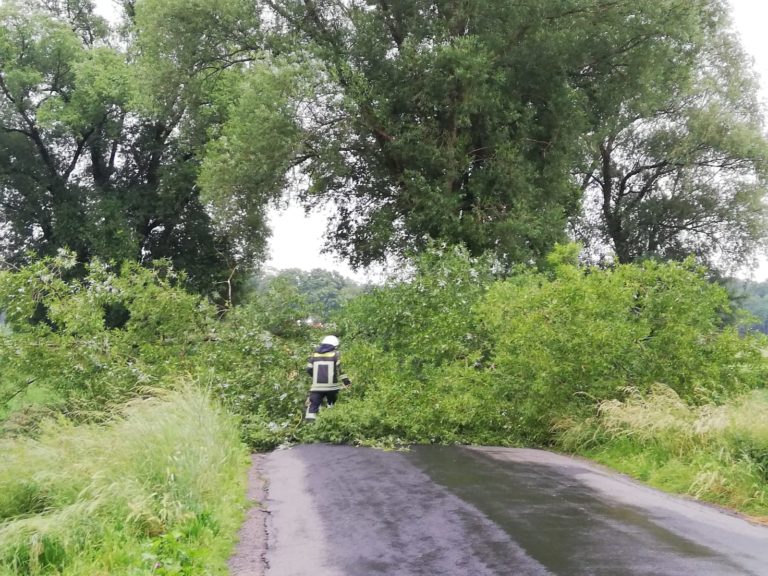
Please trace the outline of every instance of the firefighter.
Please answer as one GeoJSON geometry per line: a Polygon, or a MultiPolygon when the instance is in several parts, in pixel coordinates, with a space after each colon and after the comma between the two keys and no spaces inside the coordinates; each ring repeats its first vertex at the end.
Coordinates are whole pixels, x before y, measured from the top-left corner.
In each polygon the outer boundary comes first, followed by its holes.
{"type": "Polygon", "coordinates": [[[317,416],[320,406],[325,398],[329,407],[335,403],[342,383],[346,389],[351,385],[349,378],[343,373],[340,362],[339,347],[339,340],[336,336],[328,335],[323,338],[320,344],[309,358],[305,369],[312,379],[307,410],[305,418],[310,421],[314,420],[317,416]]]}

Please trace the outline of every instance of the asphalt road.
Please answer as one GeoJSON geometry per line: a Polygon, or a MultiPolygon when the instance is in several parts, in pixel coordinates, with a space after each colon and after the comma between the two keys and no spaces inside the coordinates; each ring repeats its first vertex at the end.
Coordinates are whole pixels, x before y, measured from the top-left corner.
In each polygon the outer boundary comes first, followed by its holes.
{"type": "Polygon", "coordinates": [[[418,447],[408,452],[391,452],[342,446],[308,445],[272,452],[258,463],[267,487],[264,553],[266,576],[362,576],[607,575],[697,575],[768,575],[768,529],[709,506],[659,492],[584,461],[536,450],[456,447],[418,447]]]}

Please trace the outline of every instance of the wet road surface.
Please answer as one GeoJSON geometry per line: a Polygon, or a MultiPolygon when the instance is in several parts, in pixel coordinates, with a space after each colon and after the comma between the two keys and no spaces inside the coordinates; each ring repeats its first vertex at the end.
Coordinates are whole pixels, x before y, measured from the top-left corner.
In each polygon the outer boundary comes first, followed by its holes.
{"type": "Polygon", "coordinates": [[[702,504],[661,493],[580,460],[536,450],[464,447],[417,447],[408,452],[390,452],[345,446],[307,445],[273,452],[262,461],[262,472],[267,481],[266,576],[353,576],[548,575],[695,576],[768,575],[768,529],[702,504]]]}

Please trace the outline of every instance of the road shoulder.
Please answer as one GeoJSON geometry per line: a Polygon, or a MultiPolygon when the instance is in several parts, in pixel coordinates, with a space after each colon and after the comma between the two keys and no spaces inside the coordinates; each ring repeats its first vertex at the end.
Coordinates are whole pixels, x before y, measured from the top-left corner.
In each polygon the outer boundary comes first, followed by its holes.
{"type": "Polygon", "coordinates": [[[269,513],[262,503],[266,502],[268,486],[263,470],[266,454],[252,454],[251,459],[251,465],[248,472],[248,479],[247,498],[250,505],[239,533],[239,539],[234,554],[228,563],[231,576],[264,576],[266,569],[267,537],[267,521],[269,513]]]}

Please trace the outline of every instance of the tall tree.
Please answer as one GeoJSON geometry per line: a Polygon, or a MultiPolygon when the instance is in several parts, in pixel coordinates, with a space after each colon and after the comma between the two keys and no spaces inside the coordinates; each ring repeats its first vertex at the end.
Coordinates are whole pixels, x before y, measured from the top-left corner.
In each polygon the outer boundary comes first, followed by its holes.
{"type": "MultiPolygon", "coordinates": [[[[131,19],[129,53],[135,64],[137,95],[135,100],[138,111],[154,123],[169,124],[167,139],[160,147],[164,154],[161,172],[166,185],[159,195],[163,199],[183,191],[195,217],[190,226],[183,225],[170,230],[160,222],[158,240],[181,252],[180,265],[227,290],[227,297],[231,296],[231,291],[264,256],[268,234],[264,209],[258,208],[243,218],[249,226],[234,226],[234,219],[213,219],[207,199],[202,197],[199,183],[201,166],[210,140],[218,138],[234,107],[249,66],[262,52],[260,36],[260,16],[257,4],[244,0],[203,0],[192,3],[180,0],[139,0],[129,4],[128,14],[131,19]]],[[[179,202],[169,210],[178,210],[179,202]]]]}
{"type": "Polygon", "coordinates": [[[609,72],[610,82],[630,83],[636,91],[633,98],[614,98],[611,91],[590,95],[593,128],[586,138],[588,153],[587,167],[579,174],[585,194],[585,214],[575,228],[597,255],[607,245],[621,264],[649,257],[680,260],[692,254],[709,265],[727,271],[748,263],[768,236],[768,207],[765,203],[768,180],[768,144],[764,136],[756,82],[744,55],[729,29],[727,6],[718,1],[693,3],[687,16],[674,12],[672,20],[690,31],[689,39],[659,58],[627,61],[627,67],[609,72]]]}
{"type": "Polygon", "coordinates": [[[96,254],[114,259],[171,257],[204,290],[263,257],[268,233],[265,208],[292,187],[308,209],[327,203],[337,207],[329,228],[329,247],[357,266],[424,247],[430,238],[466,245],[473,255],[490,249],[513,262],[537,260],[564,236],[567,221],[579,214],[582,193],[602,198],[597,227],[624,261],[650,254],[673,258],[683,254],[745,256],[761,237],[764,148],[752,91],[734,42],[726,35],[725,0],[489,0],[483,3],[455,0],[125,0],[126,19],[118,42],[111,42],[108,27],[94,15],[91,0],[40,0],[38,12],[5,3],[0,43],[0,178],[5,254],[20,257],[28,248],[43,254],[67,244],[83,258],[96,254]]]}
{"type": "MultiPolygon", "coordinates": [[[[0,32],[0,146],[4,152],[0,157],[0,172],[6,249],[14,256],[27,248],[44,252],[58,245],[68,245],[82,254],[87,253],[85,238],[78,230],[85,222],[84,214],[89,195],[82,183],[82,164],[87,160],[88,145],[96,139],[96,125],[90,121],[96,114],[91,106],[95,90],[88,94],[77,93],[74,89],[75,80],[94,71],[98,65],[94,60],[105,60],[108,56],[96,46],[105,26],[95,18],[84,18],[77,9],[71,21],[53,19],[38,12],[29,12],[14,4],[0,7],[3,25],[0,32]]],[[[98,120],[104,124],[115,119],[103,113],[98,120]]],[[[108,100],[111,94],[98,95],[108,100]]]]}
{"type": "Polygon", "coordinates": [[[150,31],[140,29],[140,4],[129,3],[131,17],[119,39],[95,13],[90,0],[45,0],[30,6],[9,2],[0,7],[0,150],[0,198],[2,205],[4,258],[23,261],[28,250],[45,255],[65,245],[75,250],[82,262],[95,255],[110,259],[147,261],[166,257],[188,272],[193,288],[208,292],[227,279],[240,254],[227,231],[216,227],[200,199],[196,182],[200,159],[208,136],[208,127],[220,121],[219,112],[227,106],[203,90],[215,91],[215,80],[205,83],[190,75],[190,61],[176,60],[174,69],[154,51],[150,31]]]}
{"type": "Polygon", "coordinates": [[[424,245],[427,237],[466,243],[475,254],[492,247],[518,261],[542,254],[562,233],[566,216],[577,206],[578,192],[565,175],[571,137],[578,133],[581,119],[561,69],[568,50],[562,42],[551,42],[571,24],[558,9],[542,10],[537,3],[430,1],[394,2],[299,2],[267,1],[298,40],[294,49],[304,49],[319,71],[312,80],[317,97],[307,104],[302,126],[306,135],[298,158],[310,184],[301,193],[309,207],[328,202],[337,206],[329,245],[355,265],[366,265],[392,252],[401,253],[424,245]],[[549,54],[551,58],[533,57],[538,50],[549,54]]]}
{"type": "Polygon", "coordinates": [[[309,208],[328,202],[337,206],[329,234],[329,246],[358,266],[423,246],[428,237],[466,244],[474,255],[490,249],[516,262],[537,259],[562,237],[567,219],[578,212],[581,189],[571,174],[583,157],[583,144],[641,99],[662,95],[670,83],[666,75],[682,70],[688,78],[693,62],[689,45],[699,46],[721,3],[714,0],[653,0],[641,3],[619,0],[519,1],[408,0],[263,0],[273,12],[273,49],[302,56],[309,70],[298,89],[284,98],[295,101],[296,123],[285,129],[251,133],[250,145],[222,144],[223,157],[264,157],[258,146],[277,132],[281,159],[292,154],[292,166],[298,167],[299,194],[309,208]],[[679,67],[653,67],[672,57],[679,67]]]}

